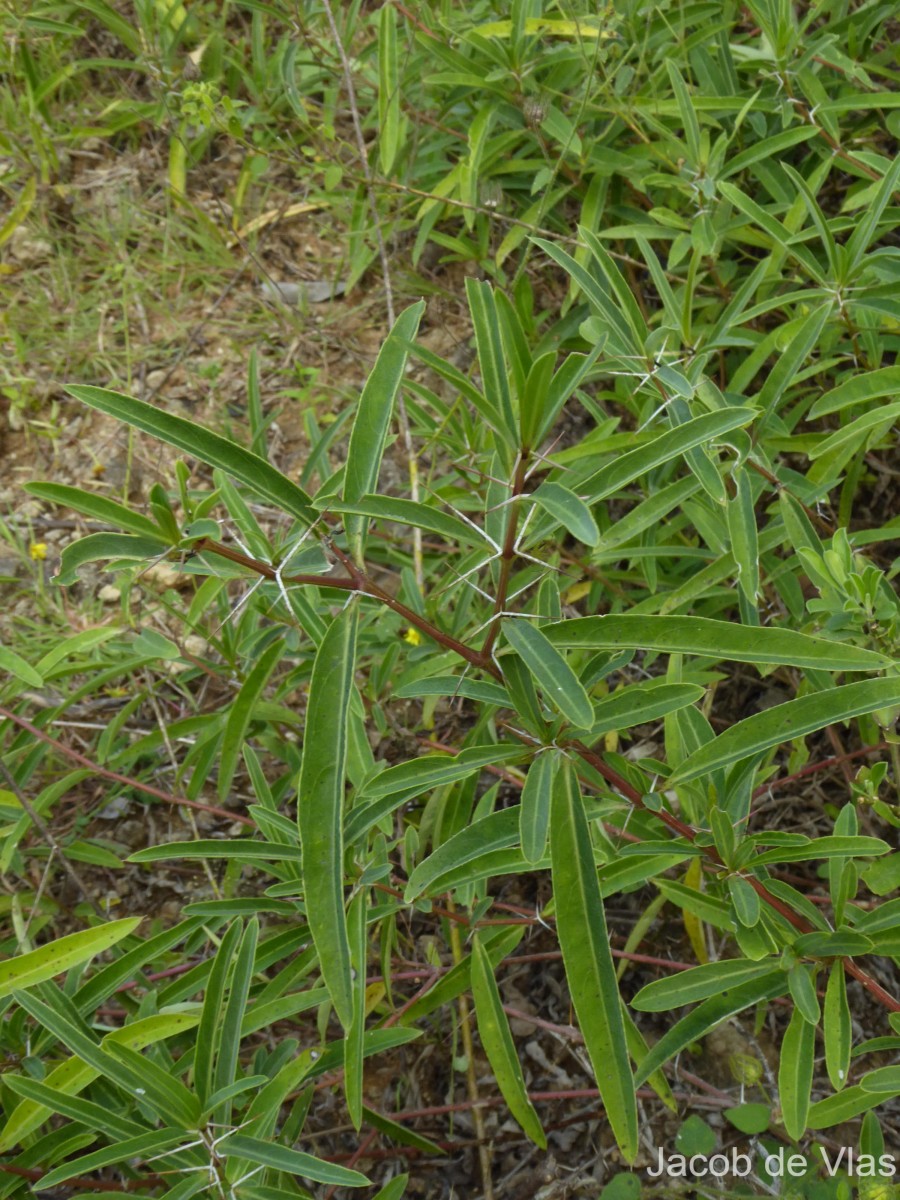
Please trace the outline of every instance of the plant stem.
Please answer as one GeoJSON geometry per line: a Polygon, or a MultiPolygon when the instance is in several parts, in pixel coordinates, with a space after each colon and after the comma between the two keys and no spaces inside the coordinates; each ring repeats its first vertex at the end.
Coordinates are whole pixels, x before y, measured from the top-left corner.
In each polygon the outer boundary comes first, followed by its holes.
{"type": "Polygon", "coordinates": [[[505,608],[513,565],[516,554],[516,538],[521,500],[521,495],[525,486],[529,453],[527,449],[522,449],[519,454],[511,487],[511,499],[504,543],[501,555],[501,565],[493,616],[482,651],[482,656],[489,660],[500,629],[499,619],[505,608]]]}

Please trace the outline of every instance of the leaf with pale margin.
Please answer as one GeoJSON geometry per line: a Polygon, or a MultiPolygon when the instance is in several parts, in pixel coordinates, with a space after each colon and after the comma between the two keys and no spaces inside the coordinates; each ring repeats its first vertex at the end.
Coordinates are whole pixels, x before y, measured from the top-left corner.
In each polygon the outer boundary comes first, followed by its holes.
{"type": "Polygon", "coordinates": [[[609,1122],[624,1157],[633,1163],[638,1147],[638,1127],[635,1094],[618,988],[588,824],[573,765],[565,760],[556,778],[551,813],[552,878],[558,934],[572,1000],[609,1122]]]}
{"type": "Polygon", "coordinates": [[[847,671],[879,670],[891,665],[893,660],[877,652],[784,629],[747,627],[703,617],[681,616],[646,616],[639,614],[613,614],[577,618],[543,626],[541,632],[556,647],[602,650],[638,649],[690,654],[726,660],[764,664],[783,664],[824,670],[847,671]]]}
{"type": "Polygon", "coordinates": [[[351,960],[343,892],[343,811],[348,740],[347,721],[355,665],[358,612],[355,602],[332,621],[316,653],[309,691],[298,799],[298,819],[302,852],[302,867],[310,930],[320,957],[323,978],[341,1023],[347,1030],[353,1019],[351,960]]]}
{"type": "Polygon", "coordinates": [[[696,778],[737,761],[762,753],[773,747],[848,719],[900,704],[900,677],[862,681],[801,697],[756,714],[740,722],[690,755],[667,781],[668,786],[696,778]]]}
{"type": "Polygon", "coordinates": [[[168,413],[145,402],[110,390],[84,385],[71,385],[66,390],[75,398],[95,409],[168,443],[210,465],[221,469],[273,504],[310,525],[317,521],[318,515],[305,491],[265,460],[231,441],[187,419],[168,413]]]}

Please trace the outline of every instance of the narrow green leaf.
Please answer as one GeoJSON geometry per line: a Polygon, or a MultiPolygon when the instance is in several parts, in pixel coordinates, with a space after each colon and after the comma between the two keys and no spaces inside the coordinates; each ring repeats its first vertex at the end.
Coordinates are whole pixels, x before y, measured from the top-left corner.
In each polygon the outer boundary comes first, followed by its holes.
{"type": "Polygon", "coordinates": [[[403,119],[401,109],[401,93],[398,64],[397,37],[397,11],[390,5],[383,5],[379,13],[378,56],[379,77],[378,82],[379,160],[382,176],[389,177],[400,148],[400,133],[403,119]]]}
{"type": "Polygon", "coordinates": [[[767,414],[775,411],[794,379],[818,344],[823,329],[831,314],[831,302],[813,310],[798,329],[785,350],[778,358],[759,392],[754,398],[764,409],[767,414]]]}
{"type": "Polygon", "coordinates": [[[190,454],[211,466],[218,467],[275,505],[308,524],[313,524],[318,516],[306,492],[260,457],[196,423],[166,412],[147,403],[110,390],[84,385],[73,385],[66,389],[72,396],[93,408],[116,418],[190,454]]]}
{"type": "Polygon", "coordinates": [[[19,679],[31,687],[40,688],[44,686],[44,680],[42,675],[16,653],[0,645],[0,672],[5,672],[19,679]]]}
{"type": "Polygon", "coordinates": [[[163,1152],[189,1140],[183,1131],[168,1129],[150,1131],[81,1156],[55,1168],[42,1177],[42,1185],[45,1179],[51,1180],[48,1187],[54,1188],[76,1175],[84,1175],[110,1165],[159,1156],[163,1152]]]}
{"type": "Polygon", "coordinates": [[[330,497],[315,502],[328,512],[357,514],[415,527],[439,534],[452,543],[459,542],[463,544],[491,545],[485,535],[476,525],[467,523],[455,515],[446,513],[430,505],[405,499],[364,494],[357,502],[337,501],[330,497]]]}
{"type": "Polygon", "coordinates": [[[635,345],[643,349],[650,334],[644,316],[631,288],[598,236],[584,225],[579,225],[579,234],[591,251],[619,305],[621,311],[630,329],[635,345]]]}
{"type": "MultiPolygon", "coordinates": [[[[137,1122],[120,1116],[106,1105],[97,1104],[82,1097],[70,1095],[58,1089],[24,1076],[18,1076],[10,1072],[4,1072],[4,1084],[15,1093],[47,1113],[58,1113],[114,1138],[124,1138],[141,1135],[146,1132],[146,1127],[137,1122]]],[[[97,1070],[95,1078],[103,1072],[97,1070]]]]}
{"type": "Polygon", "coordinates": [[[774,998],[786,990],[786,972],[770,969],[766,974],[727,988],[721,994],[712,996],[700,1004],[688,1015],[677,1022],[652,1046],[648,1055],[637,1072],[636,1082],[639,1087],[651,1074],[688,1045],[702,1037],[712,1028],[728,1018],[762,1001],[774,998]]]}
{"type": "Polygon", "coordinates": [[[808,457],[812,460],[824,457],[844,447],[849,448],[850,444],[857,443],[853,450],[865,448],[868,436],[880,427],[884,427],[883,433],[900,415],[900,401],[893,404],[881,406],[860,416],[826,438],[808,451],[808,457]]]}
{"type": "Polygon", "coordinates": [[[109,524],[115,525],[135,534],[167,541],[161,529],[150,519],[107,497],[87,492],[77,488],[50,482],[35,482],[24,485],[23,490],[30,494],[109,524]]]}
{"type": "Polygon", "coordinates": [[[402,1200],[408,1183],[409,1177],[407,1173],[403,1173],[394,1177],[373,1197],[373,1200],[402,1200]]]}
{"type": "Polygon", "coordinates": [[[876,1092],[896,1096],[900,1095],[900,1066],[895,1065],[876,1069],[867,1073],[860,1081],[860,1087],[869,1092],[876,1092]]]}
{"type": "Polygon", "coordinates": [[[239,762],[246,733],[252,719],[255,706],[273,670],[278,663],[285,649],[280,640],[267,647],[249,673],[229,708],[223,737],[218,776],[218,796],[224,801],[229,794],[235,771],[239,762]]]}
{"type": "MultiPolygon", "coordinates": [[[[557,775],[551,813],[552,875],[558,934],[572,1000],[610,1125],[625,1159],[632,1163],[638,1150],[638,1130],[635,1094],[617,983],[588,825],[574,769],[566,759],[557,775]]],[[[644,1079],[656,1069],[645,1070],[646,1060],[642,1067],[644,1079]]]]}
{"type": "Polygon", "coordinates": [[[356,1130],[360,1129],[363,1113],[363,1089],[364,1043],[366,1008],[366,889],[360,889],[350,902],[347,920],[347,927],[352,973],[352,1019],[344,1040],[343,1064],[344,1068],[344,1090],[351,1122],[356,1130]]]}
{"type": "Polygon", "coordinates": [[[219,1142],[219,1153],[226,1158],[237,1156],[282,1172],[325,1184],[341,1187],[355,1187],[370,1186],[371,1181],[361,1173],[272,1142],[264,1141],[236,1132],[219,1142]]]}
{"type": "Polygon", "coordinates": [[[796,963],[789,971],[788,981],[790,993],[796,1007],[813,1027],[817,1026],[821,1018],[821,1012],[816,987],[816,972],[815,967],[802,963],[796,963]]]}
{"type": "Polygon", "coordinates": [[[182,858],[207,858],[240,859],[258,861],[301,861],[301,847],[247,839],[236,839],[229,841],[210,839],[202,839],[198,841],[166,843],[156,846],[147,847],[132,854],[126,861],[140,863],[167,861],[182,858]]]}
{"type": "Polygon", "coordinates": [[[748,880],[736,875],[728,877],[728,888],[735,914],[740,925],[746,928],[754,928],[758,923],[761,916],[760,898],[748,880]]]}
{"type": "Polygon", "coordinates": [[[514,807],[490,814],[468,825],[439,846],[430,856],[416,866],[411,873],[404,892],[405,901],[409,903],[427,891],[434,881],[442,879],[451,868],[457,868],[474,861],[494,851],[515,845],[519,832],[519,809],[514,807]]]}
{"type": "Polygon", "coordinates": [[[821,269],[815,258],[806,247],[798,244],[791,245],[792,234],[764,208],[739,188],[723,179],[718,185],[719,191],[735,207],[763,230],[771,240],[773,248],[777,247],[786,254],[801,262],[815,282],[824,283],[821,269]]]}
{"type": "Polygon", "coordinates": [[[866,252],[876,235],[878,223],[897,188],[900,177],[900,158],[895,157],[878,187],[876,194],[864,208],[857,224],[846,243],[846,250],[848,262],[848,274],[852,275],[863,260],[866,252]]]}
{"type": "Polygon", "coordinates": [[[226,1001],[228,981],[241,933],[240,920],[235,920],[229,927],[216,952],[206,984],[200,1022],[197,1031],[193,1074],[194,1086],[203,1107],[215,1088],[214,1073],[222,1035],[222,1016],[226,1001]]]}
{"type": "Polygon", "coordinates": [[[599,531],[589,508],[578,496],[560,484],[546,480],[530,497],[576,538],[587,545],[597,546],[600,536],[599,531]]]}
{"type": "Polygon", "coordinates": [[[754,866],[768,865],[773,863],[813,861],[819,859],[881,855],[889,850],[889,844],[881,839],[867,836],[852,836],[833,835],[809,840],[802,844],[780,847],[760,853],[753,861],[754,866]]]}
{"type": "Polygon", "coordinates": [[[430,1139],[407,1128],[403,1125],[364,1105],[363,1110],[364,1121],[386,1135],[390,1140],[403,1145],[408,1145],[425,1153],[439,1156],[448,1153],[435,1142],[430,1139]]]}
{"type": "Polygon", "coordinates": [[[553,645],[563,648],[588,648],[598,650],[638,649],[690,654],[732,661],[783,664],[824,670],[847,671],[879,670],[892,665],[892,660],[880,653],[789,630],[770,627],[752,628],[702,617],[680,616],[645,616],[638,614],[611,615],[576,618],[543,626],[541,632],[553,645]]]}
{"type": "Polygon", "coordinates": [[[816,1026],[805,1018],[799,1008],[795,1008],[782,1041],[779,1064],[778,1081],[783,1123],[790,1137],[798,1141],[805,1132],[809,1110],[814,1068],[816,1026]]]}
{"type": "MultiPolygon", "coordinates": [[[[536,446],[538,442],[539,430],[547,423],[548,409],[552,411],[552,405],[548,399],[553,379],[553,374],[557,355],[555,351],[548,351],[536,359],[530,366],[520,394],[520,421],[522,446],[530,449],[536,446]]],[[[554,416],[550,415],[551,423],[554,416]]]]}
{"type": "Polygon", "coordinates": [[[489,283],[467,278],[465,282],[467,298],[470,310],[485,398],[499,418],[498,430],[512,448],[518,445],[518,433],[516,419],[513,411],[505,362],[503,355],[501,330],[492,289],[489,283]]]}
{"type": "Polygon", "coordinates": [[[355,666],[358,608],[353,602],[330,625],[317,651],[310,683],[298,799],[298,817],[302,854],[302,867],[310,930],[320,957],[323,978],[344,1028],[349,1028],[353,1015],[350,954],[343,894],[343,813],[347,750],[347,720],[355,666]]]}
{"type": "Polygon", "coordinates": [[[503,632],[508,642],[525,663],[548,700],[569,721],[578,728],[589,729],[593,721],[593,707],[585,689],[565,659],[546,638],[541,630],[523,620],[503,619],[502,624],[503,632]]]}
{"type": "Polygon", "coordinates": [[[851,957],[873,952],[874,942],[864,935],[852,930],[841,929],[834,931],[817,931],[802,935],[794,941],[794,950],[797,955],[804,957],[827,957],[844,956],[851,957]]]}
{"type": "Polygon", "coordinates": [[[821,396],[812,406],[807,415],[807,419],[812,420],[831,413],[889,395],[893,396],[900,392],[900,366],[890,366],[862,374],[854,373],[835,388],[821,396]]]}
{"type": "Polygon", "coordinates": [[[527,758],[528,749],[511,745],[472,746],[455,756],[443,755],[427,755],[387,769],[364,784],[357,802],[347,819],[345,839],[348,844],[353,844],[367,831],[406,800],[424,794],[435,787],[463,779],[481,770],[485,766],[527,758]],[[371,799],[369,803],[358,802],[371,799]]]}
{"type": "Polygon", "coordinates": [[[707,444],[728,432],[746,425],[758,416],[757,410],[745,407],[724,409],[697,417],[664,433],[646,444],[624,454],[594,472],[578,486],[579,492],[587,496],[587,502],[592,505],[620,490],[629,483],[666,462],[685,454],[691,448],[707,444]]]}
{"type": "Polygon", "coordinates": [[[701,486],[695,477],[688,476],[650,493],[649,497],[637,505],[602,534],[597,545],[598,550],[605,552],[626,544],[645,530],[656,526],[701,486]]]}
{"type": "Polygon", "coordinates": [[[666,65],[675,96],[692,165],[696,170],[701,167],[701,134],[695,106],[678,68],[673,59],[669,56],[666,60],[666,65]]]}
{"type": "Polygon", "coordinates": [[[62,586],[69,586],[77,581],[79,568],[89,562],[100,560],[147,560],[156,558],[168,551],[171,547],[161,536],[154,538],[130,534],[96,533],[87,536],[65,546],[61,554],[59,571],[53,581],[62,586]]]}
{"type": "Polygon", "coordinates": [[[794,126],[754,143],[744,150],[728,160],[719,174],[719,179],[726,179],[759,161],[782,154],[786,150],[797,144],[809,140],[819,132],[815,127],[805,126],[794,126]]]}
{"type": "Polygon", "coordinates": [[[182,1083],[153,1060],[140,1054],[123,1042],[109,1042],[105,1048],[106,1052],[130,1069],[135,1077],[141,1081],[143,1100],[156,1111],[160,1118],[169,1124],[187,1131],[197,1129],[200,1116],[200,1105],[197,1096],[182,1083]]]}
{"type": "Polygon", "coordinates": [[[655,980],[641,989],[631,1002],[631,1006],[639,1011],[663,1012],[719,994],[724,990],[747,981],[763,977],[771,972],[771,964],[761,963],[742,958],[722,960],[681,971],[671,977],[655,980]]]}
{"type": "Polygon", "coordinates": [[[50,1033],[79,1058],[128,1094],[133,1094],[141,1085],[141,1077],[102,1049],[93,1035],[85,1030],[85,1026],[73,1019],[58,989],[51,989],[46,993],[54,1003],[47,1003],[28,990],[13,992],[17,1004],[31,1015],[45,1031],[50,1033]]]}
{"type": "Polygon", "coordinates": [[[542,414],[533,439],[528,443],[522,436],[524,444],[530,447],[539,446],[550,432],[563,406],[585,379],[600,356],[605,346],[606,339],[603,335],[587,354],[569,354],[554,376],[543,399],[542,414]]]}
{"type": "MultiPolygon", "coordinates": [[[[847,719],[900,704],[900,678],[866,680],[801,697],[754,715],[740,722],[690,755],[669,779],[669,785],[685,782],[737,761],[760,754],[771,748],[847,719]]],[[[754,633],[760,634],[765,631],[758,629],[754,633]]]]}
{"type": "Polygon", "coordinates": [[[630,685],[594,703],[594,719],[590,734],[591,741],[610,731],[619,731],[654,720],[698,702],[704,696],[704,689],[700,685],[675,683],[653,679],[630,685]]]}
{"type": "Polygon", "coordinates": [[[787,162],[782,162],[782,168],[794,183],[801,195],[806,207],[819,235],[820,240],[827,257],[832,279],[837,283],[840,278],[840,265],[835,237],[810,185],[798,171],[787,162]]]}
{"type": "Polygon", "coordinates": [[[397,698],[417,698],[427,696],[441,696],[454,698],[460,696],[496,706],[511,707],[510,697],[506,689],[497,684],[486,681],[469,680],[460,676],[446,676],[442,675],[429,677],[408,683],[396,689],[393,694],[397,698]]]}
{"type": "Polygon", "coordinates": [[[512,1114],[528,1137],[542,1149],[546,1149],[547,1143],[539,1118],[526,1092],[524,1078],[488,953],[477,936],[473,939],[472,960],[472,987],[479,1036],[500,1090],[512,1114]]]}
{"type": "Polygon", "coordinates": [[[532,863],[540,861],[545,855],[554,783],[560,762],[559,754],[545,752],[538,755],[530,766],[521,795],[519,810],[519,831],[522,850],[526,860],[532,863]]]}
{"type": "MultiPolygon", "coordinates": [[[[235,956],[233,969],[230,974],[227,998],[216,1034],[218,1041],[217,1054],[209,1092],[220,1095],[240,1078],[239,1063],[243,1024],[246,1015],[259,934],[259,921],[254,917],[248,922],[235,956]]],[[[211,1096],[207,1094],[206,1103],[213,1113],[213,1120],[226,1127],[231,1121],[231,1102],[227,1099],[213,1105],[211,1096]]]]}
{"type": "Polygon", "coordinates": [[[0,998],[10,995],[14,991],[28,988],[57,976],[105,951],[133,932],[144,918],[139,917],[116,920],[95,928],[85,930],[59,938],[38,949],[0,963],[0,998]]]}
{"type": "Polygon", "coordinates": [[[592,308],[606,325],[610,340],[609,347],[614,353],[640,356],[644,349],[635,339],[627,321],[604,287],[588,269],[554,243],[535,237],[534,242],[554,261],[566,271],[592,308]]]}
{"type": "Polygon", "coordinates": [[[807,1129],[815,1131],[843,1124],[864,1112],[884,1103],[884,1096],[880,1093],[867,1091],[857,1084],[817,1102],[810,1106],[806,1123],[807,1129]]]}
{"type": "MultiPolygon", "coordinates": [[[[140,1019],[109,1033],[102,1040],[100,1048],[106,1050],[112,1042],[127,1045],[136,1050],[195,1028],[200,1017],[193,1013],[166,1013],[140,1019]]],[[[0,1153],[6,1153],[41,1125],[53,1111],[64,1111],[60,1109],[52,1109],[32,1099],[23,1099],[14,1110],[0,1133],[0,1153]]],[[[100,1070],[74,1056],[63,1061],[46,1076],[44,1085],[65,1096],[75,1096],[100,1075],[100,1070]]]]}
{"type": "MultiPolygon", "coordinates": [[[[401,385],[411,343],[415,338],[425,305],[423,300],[406,308],[398,318],[382,346],[360,397],[350,438],[344,475],[343,499],[349,503],[358,502],[364,496],[377,490],[378,477],[397,394],[401,385]]],[[[361,556],[365,541],[366,519],[357,519],[346,523],[351,547],[357,559],[361,556]]]]}
{"type": "Polygon", "coordinates": [[[726,510],[731,550],[738,568],[738,584],[750,605],[755,605],[760,585],[759,538],[754,508],[753,494],[748,470],[740,469],[735,472],[736,496],[728,498],[726,510]]]}
{"type": "Polygon", "coordinates": [[[829,1079],[836,1092],[841,1091],[847,1084],[852,1046],[852,1028],[843,961],[836,960],[831,967],[826,988],[823,1010],[823,1030],[826,1067],[829,1079]]]}

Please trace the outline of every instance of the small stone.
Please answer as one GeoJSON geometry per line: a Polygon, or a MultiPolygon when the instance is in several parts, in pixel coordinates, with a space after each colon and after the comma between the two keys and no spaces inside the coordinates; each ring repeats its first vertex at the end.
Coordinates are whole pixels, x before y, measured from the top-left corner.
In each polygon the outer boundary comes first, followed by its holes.
{"type": "Polygon", "coordinates": [[[105,585],[98,591],[98,598],[104,603],[111,604],[117,602],[121,596],[121,589],[112,585],[105,585]]]}
{"type": "Polygon", "coordinates": [[[182,574],[166,562],[159,562],[153,564],[142,573],[141,580],[157,589],[163,590],[185,586],[190,583],[191,577],[182,574]]]}

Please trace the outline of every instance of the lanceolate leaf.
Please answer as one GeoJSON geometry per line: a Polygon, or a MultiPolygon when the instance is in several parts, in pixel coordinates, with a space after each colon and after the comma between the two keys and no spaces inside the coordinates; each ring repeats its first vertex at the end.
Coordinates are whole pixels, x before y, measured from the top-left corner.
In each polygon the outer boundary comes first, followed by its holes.
{"type": "Polygon", "coordinates": [[[890,678],[863,681],[798,698],[747,718],[696,751],[685,760],[668,782],[682,783],[734,762],[759,754],[770,748],[847,719],[900,704],[900,678],[890,678]]]}
{"type": "MultiPolygon", "coordinates": [[[[567,760],[557,775],[551,814],[552,877],[559,939],[573,1003],[608,1118],[621,1151],[628,1161],[633,1161],[638,1149],[636,1100],[617,983],[588,826],[574,768],[567,760]]],[[[645,1079],[659,1063],[644,1073],[645,1079]]]]}
{"type": "Polygon", "coordinates": [[[218,796],[224,800],[229,794],[234,774],[240,759],[244,739],[253,715],[254,708],[272,672],[284,652],[280,639],[267,647],[252,668],[228,711],[218,776],[218,796]]]}
{"type": "Polygon", "coordinates": [[[343,815],[347,741],[347,718],[355,664],[358,615],[356,603],[351,603],[330,625],[317,651],[309,692],[298,800],[298,817],[302,854],[303,879],[310,930],[320,957],[323,978],[339,1018],[347,1030],[353,1017],[350,951],[343,894],[343,815]]]}
{"type": "Polygon", "coordinates": [[[866,1091],[861,1085],[856,1085],[810,1105],[807,1120],[807,1129],[812,1130],[826,1129],[844,1123],[884,1102],[885,1097],[882,1093],[866,1091]]]}
{"type": "Polygon", "coordinates": [[[725,409],[702,415],[672,429],[644,445],[622,455],[597,470],[578,485],[578,491],[592,504],[604,499],[654,468],[685,453],[693,447],[706,444],[717,437],[748,424],[758,415],[757,410],[747,407],[725,409]]]}
{"type": "Polygon", "coordinates": [[[679,972],[667,978],[657,980],[645,986],[631,1001],[632,1007],[641,1011],[657,1012],[670,1010],[683,1005],[703,1000],[712,995],[717,995],[727,988],[764,975],[771,970],[771,966],[745,959],[726,959],[679,972]]]}
{"type": "Polygon", "coordinates": [[[542,859],[545,852],[555,778],[560,764],[559,754],[551,752],[545,752],[538,755],[530,766],[522,792],[519,810],[519,831],[523,854],[528,861],[534,863],[542,859]]]}
{"type": "Polygon", "coordinates": [[[504,619],[502,625],[504,634],[511,646],[520,656],[544,693],[546,699],[578,728],[590,728],[593,721],[593,709],[590,699],[579,679],[563,657],[538,628],[522,620],[504,619]]]}
{"type": "Polygon", "coordinates": [[[341,1187],[355,1187],[370,1186],[370,1181],[359,1172],[323,1160],[285,1146],[237,1133],[221,1141],[219,1153],[225,1158],[238,1156],[271,1168],[275,1171],[283,1172],[325,1184],[341,1187]]]}
{"type": "Polygon", "coordinates": [[[540,1147],[546,1150],[547,1142],[537,1114],[527,1094],[521,1067],[494,975],[494,970],[487,952],[476,935],[473,943],[472,958],[472,989],[480,1038],[501,1092],[512,1113],[528,1137],[540,1147]]]}
{"type": "Polygon", "coordinates": [[[823,1028],[827,1074],[836,1092],[842,1090],[847,1084],[852,1046],[852,1036],[851,1017],[847,995],[845,974],[843,962],[838,958],[830,968],[823,1009],[823,1028]]]}
{"type": "Polygon", "coordinates": [[[405,900],[409,902],[425,892],[436,879],[440,879],[450,869],[475,860],[493,851],[515,845],[519,830],[519,819],[518,808],[508,808],[492,814],[470,824],[443,843],[411,872],[405,891],[405,900]]]}
{"type": "MultiPolygon", "coordinates": [[[[425,305],[423,301],[419,301],[401,314],[382,346],[360,398],[350,440],[345,470],[343,498],[347,503],[355,503],[368,493],[375,491],[396,396],[401,383],[408,356],[408,344],[414,340],[425,305]]],[[[352,550],[359,558],[364,544],[367,521],[360,517],[346,522],[352,550]]]]}
{"type": "Polygon", "coordinates": [[[876,652],[788,630],[769,627],[749,628],[730,622],[690,616],[645,616],[638,614],[583,617],[542,626],[541,633],[556,647],[604,650],[640,649],[697,655],[733,661],[791,665],[825,670],[846,671],[880,670],[892,664],[892,660],[876,652]]]}
{"type": "Polygon", "coordinates": [[[787,990],[786,973],[781,970],[771,970],[760,977],[726,988],[722,993],[711,997],[701,1003],[687,1016],[676,1022],[651,1048],[647,1057],[641,1064],[636,1076],[638,1087],[656,1070],[685,1047],[700,1038],[721,1021],[761,1001],[773,998],[787,990]]]}
{"type": "Polygon", "coordinates": [[[99,560],[151,560],[167,552],[171,546],[161,538],[152,538],[140,535],[111,533],[95,533],[67,545],[62,552],[59,572],[55,577],[55,582],[64,587],[77,581],[79,568],[86,563],[99,560]]]}
{"type": "Polygon", "coordinates": [[[704,688],[694,684],[669,683],[658,680],[649,680],[638,684],[630,685],[594,703],[594,719],[590,735],[593,740],[606,732],[619,731],[654,720],[671,712],[677,711],[699,701],[704,693],[704,688]]]}
{"type": "Polygon", "coordinates": [[[863,374],[855,373],[835,388],[819,398],[809,410],[808,419],[812,420],[831,413],[889,395],[893,396],[900,392],[900,366],[891,366],[863,374]]]}
{"type": "Polygon", "coordinates": [[[0,671],[12,675],[30,686],[39,688],[43,686],[44,682],[42,675],[20,656],[6,647],[0,646],[0,671]]]}
{"type": "MultiPolygon", "coordinates": [[[[192,1013],[164,1013],[141,1019],[108,1033],[101,1043],[101,1048],[105,1050],[113,1041],[138,1050],[164,1039],[193,1029],[199,1022],[199,1015],[192,1013]]],[[[46,1120],[52,1110],[32,1099],[23,1099],[15,1108],[0,1135],[0,1153],[5,1153],[36,1129],[46,1120]]],[[[46,1076],[45,1085],[56,1093],[74,1097],[101,1074],[100,1070],[76,1057],[70,1057],[57,1066],[46,1076]]]]}
{"type": "Polygon", "coordinates": [[[162,440],[214,467],[218,467],[278,507],[309,524],[314,523],[318,516],[306,492],[260,457],[196,423],[157,408],[143,401],[109,390],[87,385],[73,385],[66,389],[72,396],[92,407],[162,440]]]}
{"type": "Polygon", "coordinates": [[[809,1109],[814,1067],[816,1026],[805,1018],[799,1008],[795,1008],[782,1041],[778,1076],[779,1094],[785,1128],[792,1138],[799,1139],[805,1131],[809,1109]]]}
{"type": "Polygon", "coordinates": [[[587,505],[581,499],[568,489],[560,484],[552,481],[546,481],[532,494],[532,498],[577,539],[591,546],[596,546],[600,537],[596,523],[587,505]]]}
{"type": "Polygon", "coordinates": [[[437,533],[449,541],[486,546],[490,544],[481,530],[474,524],[467,523],[460,518],[430,505],[405,499],[372,495],[365,495],[355,501],[321,501],[328,512],[357,514],[415,527],[437,533]]]}
{"type": "Polygon", "coordinates": [[[144,918],[140,917],[121,919],[59,938],[35,950],[0,963],[0,998],[10,995],[14,991],[26,989],[53,978],[105,951],[134,931],[144,918]]]}
{"type": "Polygon", "coordinates": [[[87,492],[77,488],[50,482],[37,482],[23,486],[25,491],[40,498],[84,514],[97,520],[114,525],[135,534],[167,540],[164,533],[152,520],[105,496],[87,492]]]}

